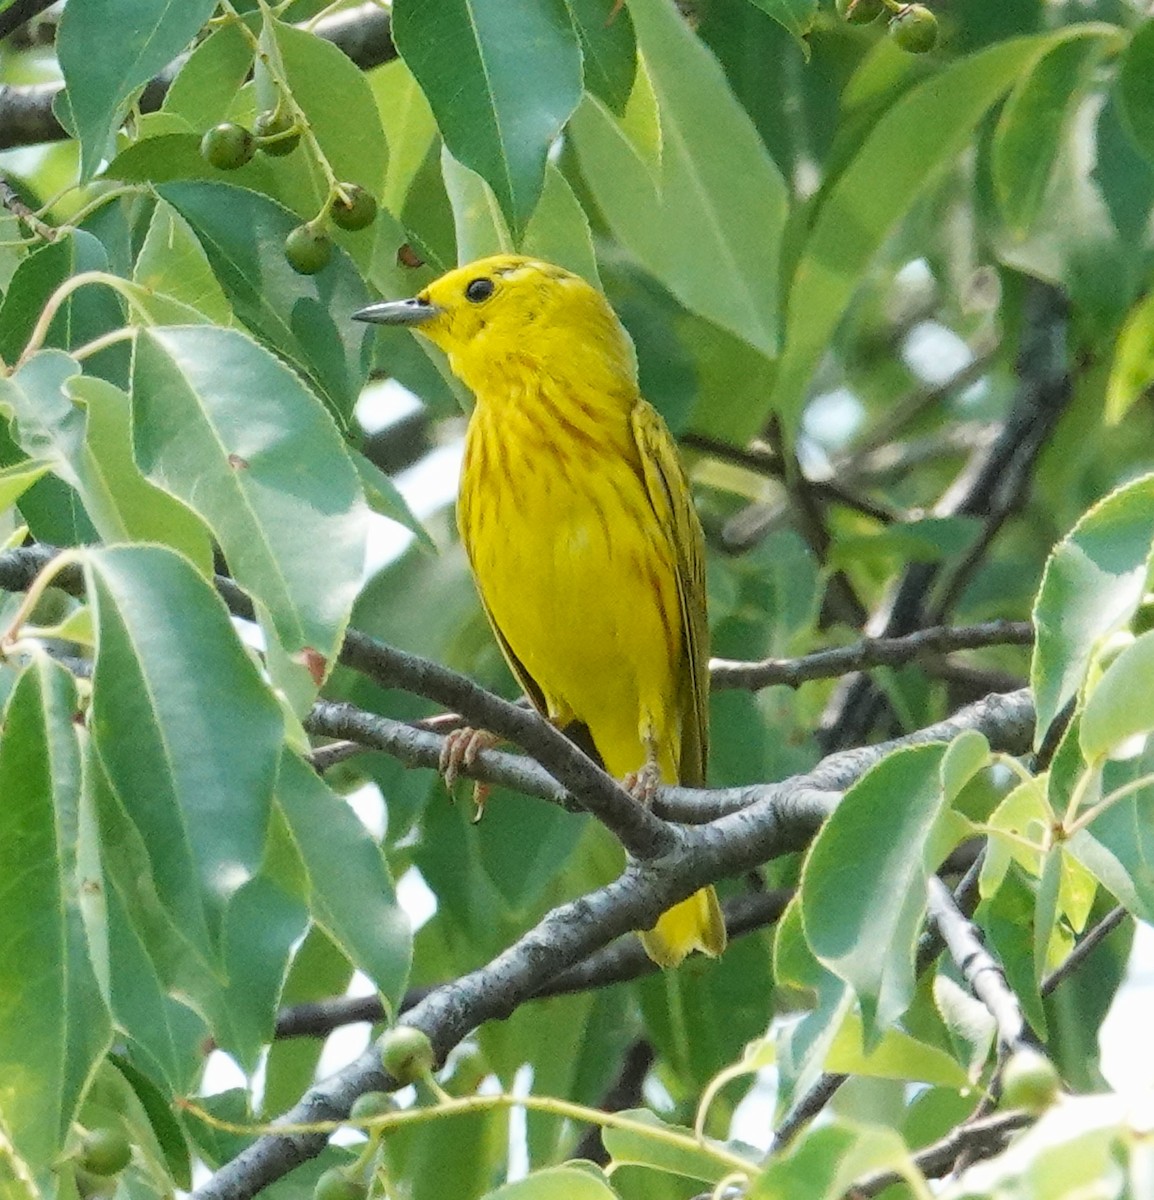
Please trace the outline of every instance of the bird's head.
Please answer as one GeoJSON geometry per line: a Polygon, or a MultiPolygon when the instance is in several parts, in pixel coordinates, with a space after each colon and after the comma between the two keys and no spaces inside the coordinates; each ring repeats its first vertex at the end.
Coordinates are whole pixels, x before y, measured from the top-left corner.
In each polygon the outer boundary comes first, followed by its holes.
{"type": "Polygon", "coordinates": [[[528,257],[508,254],[484,258],[446,273],[409,300],[379,302],[353,314],[356,319],[374,323],[412,326],[447,353],[453,370],[477,391],[484,390],[482,379],[521,363],[556,376],[591,370],[590,359],[596,359],[629,386],[635,386],[636,369],[632,343],[602,294],[579,276],[557,266],[528,257]]]}

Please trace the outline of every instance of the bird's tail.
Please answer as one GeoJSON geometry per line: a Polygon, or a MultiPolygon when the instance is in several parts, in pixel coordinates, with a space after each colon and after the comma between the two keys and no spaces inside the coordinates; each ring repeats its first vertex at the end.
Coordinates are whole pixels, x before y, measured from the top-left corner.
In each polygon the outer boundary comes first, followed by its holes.
{"type": "Polygon", "coordinates": [[[707,886],[663,913],[653,929],[641,932],[640,937],[646,953],[655,962],[665,968],[675,967],[694,949],[715,957],[722,955],[726,945],[726,930],[717,895],[713,887],[707,886]]]}

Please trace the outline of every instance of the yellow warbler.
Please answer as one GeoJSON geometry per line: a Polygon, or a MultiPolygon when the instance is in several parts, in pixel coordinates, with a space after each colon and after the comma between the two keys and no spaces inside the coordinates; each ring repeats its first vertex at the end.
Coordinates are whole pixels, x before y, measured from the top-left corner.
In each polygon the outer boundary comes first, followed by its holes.
{"type": "MultiPolygon", "coordinates": [[[[546,262],[500,254],[449,272],[412,299],[370,306],[355,315],[371,322],[412,325],[447,353],[451,369],[475,394],[476,405],[468,427],[458,507],[458,524],[486,612],[512,670],[539,711],[559,727],[584,723],[607,770],[644,794],[658,781],[704,784],[707,752],[707,626],[702,533],[673,441],[661,417],[639,394],[633,345],[603,295],[578,276],[546,262]]],[[[654,929],[640,934],[650,957],[664,966],[676,965],[694,948],[717,956],[725,948],[725,930],[715,891],[707,887],[663,914],[654,929]]]]}

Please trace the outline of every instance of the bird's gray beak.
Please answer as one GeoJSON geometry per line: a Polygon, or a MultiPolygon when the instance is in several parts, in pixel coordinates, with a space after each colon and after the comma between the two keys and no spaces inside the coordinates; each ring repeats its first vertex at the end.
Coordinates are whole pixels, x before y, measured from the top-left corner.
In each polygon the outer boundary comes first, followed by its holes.
{"type": "Polygon", "coordinates": [[[353,319],[371,323],[390,325],[418,325],[438,314],[441,310],[435,305],[415,297],[407,300],[378,302],[361,309],[351,314],[353,319]]]}

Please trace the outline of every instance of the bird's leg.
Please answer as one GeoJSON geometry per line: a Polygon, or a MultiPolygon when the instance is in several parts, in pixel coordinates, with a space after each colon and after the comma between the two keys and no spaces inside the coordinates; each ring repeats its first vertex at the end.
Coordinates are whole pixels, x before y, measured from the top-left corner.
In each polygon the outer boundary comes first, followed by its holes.
{"type": "MultiPolygon", "coordinates": [[[[496,747],[502,740],[499,736],[488,731],[465,726],[446,733],[442,744],[439,762],[439,770],[451,795],[461,767],[472,767],[482,751],[496,747]]],[[[477,781],[473,787],[474,823],[479,822],[483,816],[486,802],[491,789],[489,784],[477,781]]]]}
{"type": "Polygon", "coordinates": [[[640,802],[648,807],[652,804],[661,781],[658,753],[657,739],[652,729],[647,728],[643,738],[646,755],[645,762],[639,770],[629,773],[623,781],[624,788],[640,802]]]}

